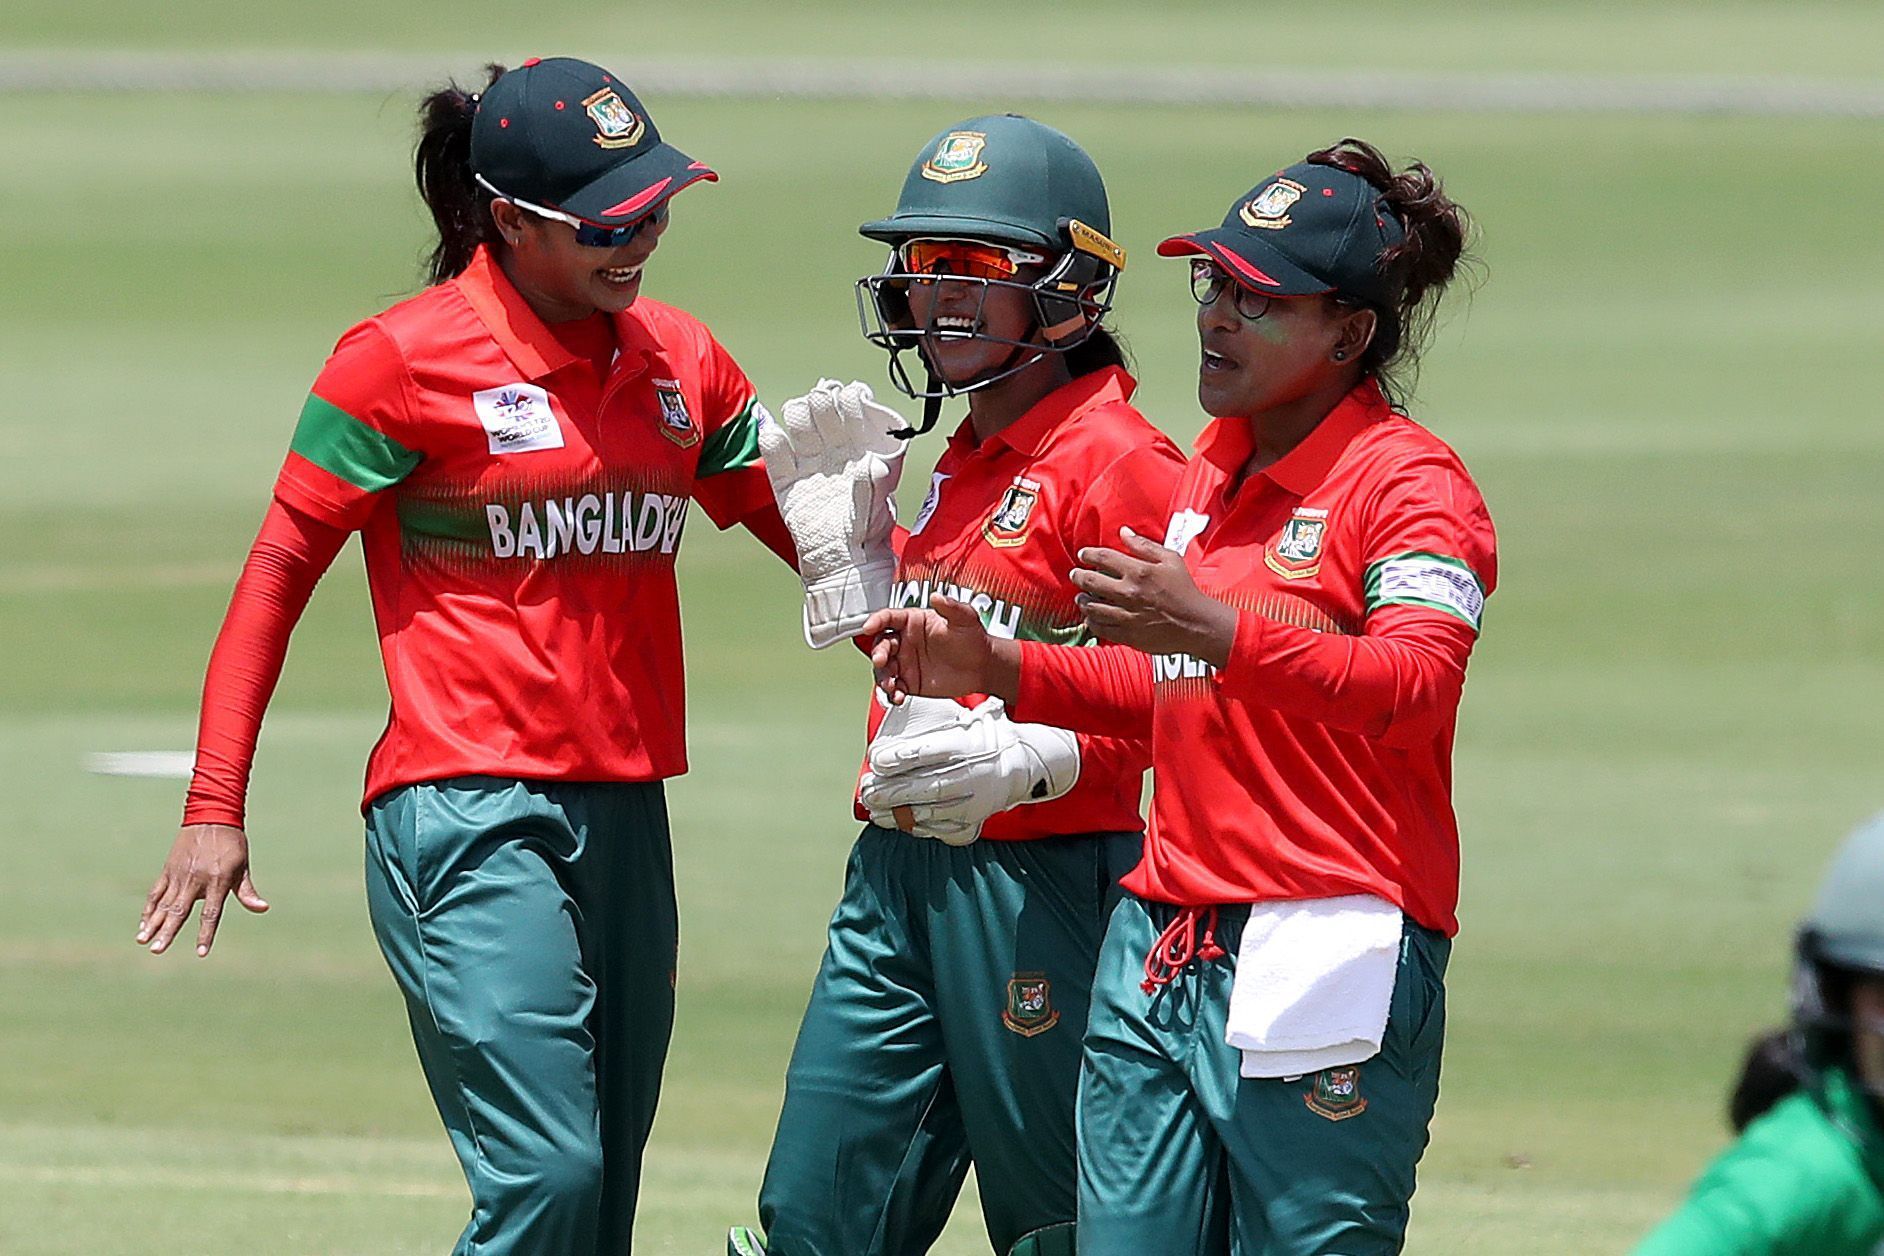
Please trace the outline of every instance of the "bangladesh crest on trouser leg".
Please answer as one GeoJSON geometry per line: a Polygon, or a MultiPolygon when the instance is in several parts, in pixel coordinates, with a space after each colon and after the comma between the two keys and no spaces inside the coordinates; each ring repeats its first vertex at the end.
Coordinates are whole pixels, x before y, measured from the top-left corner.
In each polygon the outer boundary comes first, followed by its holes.
{"type": "Polygon", "coordinates": [[[1043,974],[1017,974],[1008,983],[1007,1003],[1002,1016],[1004,1026],[1024,1037],[1032,1037],[1051,1029],[1059,1022],[1060,1014],[1052,1005],[1050,980],[1043,974]]]}
{"type": "Polygon", "coordinates": [[[1312,1088],[1304,1094],[1305,1105],[1313,1112],[1330,1120],[1339,1121],[1358,1115],[1367,1108],[1367,1100],[1361,1096],[1359,1085],[1360,1066],[1344,1066],[1322,1070],[1314,1075],[1312,1088]]]}

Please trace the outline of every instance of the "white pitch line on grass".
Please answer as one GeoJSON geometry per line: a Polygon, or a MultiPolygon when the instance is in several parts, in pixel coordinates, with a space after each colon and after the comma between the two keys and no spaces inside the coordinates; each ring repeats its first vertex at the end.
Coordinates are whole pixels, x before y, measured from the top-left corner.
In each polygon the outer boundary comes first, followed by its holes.
{"type": "MultiPolygon", "coordinates": [[[[1013,101],[1186,106],[1403,109],[1505,113],[1566,112],[1884,118],[1884,83],[1777,76],[1639,75],[1310,71],[1210,66],[1109,67],[1100,75],[1083,66],[1023,63],[996,64],[837,58],[719,58],[653,62],[603,56],[644,94],[768,99],[919,99],[995,97],[1013,101]]],[[[171,92],[302,93],[405,92],[452,77],[474,80],[484,59],[463,54],[263,51],[189,52],[67,50],[0,51],[0,92],[171,92]]]]}
{"type": "Polygon", "coordinates": [[[0,1181],[87,1188],[150,1188],[196,1190],[223,1193],[234,1191],[262,1194],[320,1195],[452,1199],[467,1198],[463,1185],[340,1176],[290,1176],[188,1171],[161,1167],[102,1167],[8,1164],[0,1161],[0,1181]]]}
{"type": "Polygon", "coordinates": [[[99,775],[165,779],[188,779],[193,775],[194,751],[150,750],[146,751],[93,752],[84,757],[83,764],[86,771],[99,775]]]}

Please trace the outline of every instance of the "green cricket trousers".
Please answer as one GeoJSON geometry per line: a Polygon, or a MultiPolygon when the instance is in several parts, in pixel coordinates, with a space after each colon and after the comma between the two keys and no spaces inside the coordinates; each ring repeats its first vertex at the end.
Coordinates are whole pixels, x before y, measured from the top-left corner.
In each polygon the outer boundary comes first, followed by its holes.
{"type": "Polygon", "coordinates": [[[1082,1036],[1106,917],[1119,898],[1118,879],[1139,860],[1141,836],[1121,833],[978,842],[960,848],[870,825],[857,840],[787,1076],[786,1095],[759,1199],[769,1256],[921,1256],[941,1232],[973,1162],[989,1237],[1000,1254],[1029,1232],[1073,1221],[1076,1201],[1074,1113],[1082,1036]]]}
{"type": "Polygon", "coordinates": [[[1406,921],[1382,1051],[1362,1063],[1297,1078],[1249,1080],[1240,1076],[1241,1053],[1225,1043],[1225,1020],[1247,905],[1199,909],[1225,954],[1172,964],[1171,980],[1148,991],[1148,955],[1181,909],[1126,895],[1113,914],[1099,964],[1079,1095],[1079,1256],[1374,1256],[1401,1251],[1415,1179],[1437,1098],[1444,1027],[1444,974],[1451,945],[1443,935],[1406,921]]]}
{"type": "Polygon", "coordinates": [[[629,1254],[643,1149],[653,1120],[672,1026],[678,925],[664,794],[660,783],[554,783],[468,777],[402,787],[376,798],[368,808],[366,864],[369,909],[379,944],[404,997],[420,1064],[469,1183],[473,1213],[453,1252],[459,1256],[619,1256],[629,1254]]]}

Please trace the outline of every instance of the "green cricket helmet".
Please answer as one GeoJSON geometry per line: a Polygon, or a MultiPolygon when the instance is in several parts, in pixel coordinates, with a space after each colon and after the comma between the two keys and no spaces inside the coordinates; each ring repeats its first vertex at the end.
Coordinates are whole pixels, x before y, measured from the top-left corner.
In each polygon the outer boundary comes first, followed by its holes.
{"type": "MultiPolygon", "coordinates": [[[[1033,119],[1007,113],[968,119],[942,131],[925,144],[908,173],[895,210],[889,216],[862,224],[859,233],[892,246],[885,270],[856,282],[860,319],[865,337],[890,353],[890,378],[908,396],[933,400],[974,391],[1020,371],[1050,353],[1066,353],[1088,340],[1110,308],[1116,280],[1125,265],[1125,252],[1110,239],[1109,205],[1103,181],[1091,158],[1070,137],[1033,119]],[[943,330],[917,325],[907,297],[910,282],[935,280],[940,273],[951,281],[979,285],[981,303],[995,286],[1025,290],[1031,297],[1037,326],[1024,341],[987,335],[978,308],[971,328],[943,330]],[[928,337],[974,339],[1012,346],[1013,351],[1001,366],[961,384],[940,380],[922,346],[928,337]],[[927,242],[960,242],[997,246],[1008,260],[1003,273],[972,275],[912,267],[910,246],[927,242]],[[901,355],[913,349],[927,372],[927,385],[916,386],[901,355]]],[[[920,431],[933,426],[933,404],[920,431]]]]}
{"type": "Polygon", "coordinates": [[[1853,978],[1884,978],[1884,814],[1879,814],[1855,831],[1835,855],[1817,896],[1797,934],[1793,994],[1794,1023],[1807,1065],[1814,1070],[1849,1062],[1852,1027],[1849,1012],[1849,988],[1853,978]]]}

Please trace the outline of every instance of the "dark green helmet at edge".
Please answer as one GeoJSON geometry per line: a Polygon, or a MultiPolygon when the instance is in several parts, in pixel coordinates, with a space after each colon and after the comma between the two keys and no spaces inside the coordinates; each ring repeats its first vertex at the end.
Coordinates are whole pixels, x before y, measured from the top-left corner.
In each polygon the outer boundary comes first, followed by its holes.
{"type": "Polygon", "coordinates": [[[1855,831],[1834,856],[1813,906],[1800,927],[1801,945],[1810,947],[1816,959],[1841,968],[1884,976],[1884,814],[1879,814],[1855,831]]]}
{"type": "Polygon", "coordinates": [[[1884,978],[1884,813],[1861,825],[1838,850],[1797,933],[1793,997],[1794,1022],[1809,1069],[1849,1064],[1851,1026],[1846,987],[1853,976],[1884,978]]]}
{"type": "Polygon", "coordinates": [[[860,226],[863,236],[891,244],[918,237],[962,237],[1044,248],[1057,255],[1069,247],[1063,222],[1074,219],[1107,237],[1111,231],[1109,205],[1103,181],[1091,158],[1070,137],[1033,119],[1010,114],[982,116],[961,122],[936,135],[923,148],[905,180],[894,213],[860,226]]]}

